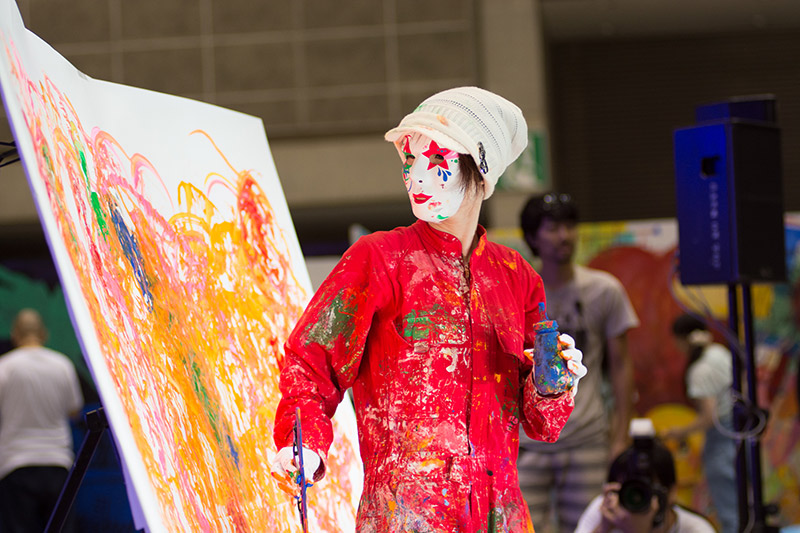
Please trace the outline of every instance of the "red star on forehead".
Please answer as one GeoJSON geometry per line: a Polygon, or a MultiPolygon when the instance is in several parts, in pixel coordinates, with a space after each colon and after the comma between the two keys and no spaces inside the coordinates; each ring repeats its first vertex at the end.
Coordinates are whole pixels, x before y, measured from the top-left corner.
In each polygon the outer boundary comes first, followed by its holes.
{"type": "Polygon", "coordinates": [[[429,170],[435,166],[438,165],[445,169],[449,169],[447,162],[447,157],[454,157],[454,151],[441,147],[439,147],[435,141],[431,140],[428,150],[421,153],[430,160],[427,169],[429,170]],[[439,162],[434,162],[433,156],[437,155],[437,154],[442,156],[443,160],[439,162]]]}

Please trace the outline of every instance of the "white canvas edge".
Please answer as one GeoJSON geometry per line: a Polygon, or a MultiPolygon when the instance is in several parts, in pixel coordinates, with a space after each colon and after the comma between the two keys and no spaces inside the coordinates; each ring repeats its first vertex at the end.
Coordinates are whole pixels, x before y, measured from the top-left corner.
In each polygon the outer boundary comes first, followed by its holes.
{"type": "MultiPolygon", "coordinates": [[[[71,260],[61,238],[56,221],[51,212],[44,187],[39,179],[34,146],[19,106],[12,105],[4,98],[5,109],[15,138],[17,150],[33,195],[34,203],[45,231],[45,235],[63,286],[68,311],[74,327],[79,332],[78,340],[84,353],[89,360],[91,353],[102,353],[91,318],[72,266],[71,260]]],[[[102,388],[114,385],[106,365],[88,364],[91,374],[97,384],[110,427],[119,445],[119,452],[126,464],[133,467],[129,472],[142,507],[149,531],[156,532],[165,531],[159,510],[159,506],[146,472],[142,458],[135,444],[130,424],[114,424],[114,421],[128,420],[118,396],[104,396],[102,388]]],[[[45,45],[52,53],[56,52],[23,26],[19,13],[6,8],[3,19],[18,22],[6,38],[14,38],[20,52],[24,47],[40,48],[45,45]],[[20,26],[24,33],[19,35],[20,26]]],[[[14,94],[12,81],[6,78],[7,67],[0,70],[0,86],[5,97],[14,94]]],[[[4,53],[0,60],[6,67],[7,61],[4,53]]]]}
{"type": "MultiPolygon", "coordinates": [[[[166,531],[159,504],[152,487],[125,411],[117,394],[102,394],[107,387],[116,392],[101,349],[94,325],[55,219],[52,214],[44,187],[39,178],[34,147],[20,108],[4,101],[6,110],[26,177],[33,193],[34,204],[45,231],[45,235],[63,285],[68,311],[74,327],[79,334],[78,339],[102,399],[112,433],[121,455],[129,498],[137,528],[152,531],[166,531]],[[94,364],[98,356],[101,364],[94,364]],[[146,524],[139,523],[142,517],[146,524]]],[[[126,90],[156,94],[160,97],[169,98],[211,108],[218,107],[178,97],[93,79],[80,72],[45,42],[25,28],[18,11],[10,8],[8,0],[4,0],[6,13],[3,18],[14,26],[7,38],[13,38],[25,64],[24,50],[28,48],[58,59],[61,63],[62,75],[71,75],[89,87],[107,85],[126,90]]],[[[311,283],[293,225],[286,241],[291,253],[295,277],[308,296],[312,294],[311,283]]],[[[358,445],[354,410],[351,401],[343,401],[339,406],[334,417],[351,440],[357,451],[358,445]]],[[[281,186],[281,202],[270,201],[277,218],[292,222],[281,186]]],[[[17,95],[11,89],[13,82],[6,77],[6,69],[0,69],[0,84],[4,95],[17,95]]],[[[353,505],[356,509],[364,480],[358,475],[354,475],[353,505]]],[[[267,146],[267,164],[275,167],[261,119],[250,117],[258,121],[267,146]]],[[[4,53],[1,62],[8,65],[4,53]]]]}

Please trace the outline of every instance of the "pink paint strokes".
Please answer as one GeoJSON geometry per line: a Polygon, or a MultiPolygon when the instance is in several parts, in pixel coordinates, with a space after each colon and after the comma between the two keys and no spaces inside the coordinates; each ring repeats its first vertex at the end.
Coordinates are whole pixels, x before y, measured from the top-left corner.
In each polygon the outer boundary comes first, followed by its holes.
{"type": "MultiPolygon", "coordinates": [[[[202,187],[183,180],[172,191],[150,160],[140,153],[129,154],[110,132],[95,128],[88,134],[69,98],[44,74],[40,82],[29,78],[12,45],[5,44],[25,122],[35,149],[38,177],[47,192],[41,209],[52,210],[60,239],[66,248],[73,269],[92,320],[102,353],[89,355],[108,367],[115,390],[100,392],[120,397],[158,503],[165,528],[170,531],[294,531],[299,523],[291,499],[276,486],[267,466],[278,391],[278,365],[282,358],[284,341],[302,310],[307,295],[293,274],[289,247],[264,190],[252,172],[239,169],[202,129],[191,133],[219,157],[225,172],[192,177],[202,187]],[[235,200],[229,209],[220,208],[219,197],[235,200]]],[[[337,531],[344,512],[354,522],[348,470],[357,459],[353,444],[336,428],[338,446],[329,457],[328,476],[309,493],[318,531],[337,531]]]]}

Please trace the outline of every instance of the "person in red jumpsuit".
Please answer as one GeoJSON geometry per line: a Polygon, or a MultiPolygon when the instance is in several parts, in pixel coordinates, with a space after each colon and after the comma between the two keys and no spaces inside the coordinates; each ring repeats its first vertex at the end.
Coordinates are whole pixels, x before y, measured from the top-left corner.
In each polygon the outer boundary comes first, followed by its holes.
{"type": "Polygon", "coordinates": [[[477,87],[461,87],[432,95],[385,136],[396,145],[403,164],[403,178],[417,222],[410,226],[363,236],[351,247],[317,291],[287,342],[280,380],[281,399],[276,415],[274,440],[279,451],[272,465],[281,473],[293,470],[291,445],[295,408],[301,408],[305,471],[317,481],[325,475],[325,457],[333,439],[330,420],[348,388],[352,387],[365,480],[356,523],[357,532],[447,532],[534,531],[519,487],[516,468],[519,423],[532,438],[554,442],[572,410],[577,381],[585,374],[580,352],[566,334],[546,355],[553,370],[534,377],[534,325],[543,319],[544,290],[541,278],[515,250],[487,241],[485,229],[478,224],[482,202],[492,194],[499,175],[527,146],[527,125],[518,107],[502,97],[477,87]]]}

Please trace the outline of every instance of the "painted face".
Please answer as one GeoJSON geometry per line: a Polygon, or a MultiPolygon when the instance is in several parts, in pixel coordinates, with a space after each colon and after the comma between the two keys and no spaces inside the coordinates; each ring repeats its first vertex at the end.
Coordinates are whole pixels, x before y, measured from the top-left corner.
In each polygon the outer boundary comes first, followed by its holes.
{"type": "Polygon", "coordinates": [[[435,141],[419,133],[414,133],[399,140],[398,145],[403,161],[403,177],[409,196],[413,213],[418,219],[429,222],[440,222],[454,215],[459,208],[464,198],[464,193],[459,165],[459,153],[439,146],[435,141]]]}

